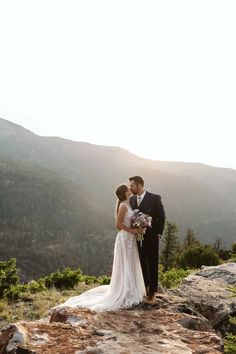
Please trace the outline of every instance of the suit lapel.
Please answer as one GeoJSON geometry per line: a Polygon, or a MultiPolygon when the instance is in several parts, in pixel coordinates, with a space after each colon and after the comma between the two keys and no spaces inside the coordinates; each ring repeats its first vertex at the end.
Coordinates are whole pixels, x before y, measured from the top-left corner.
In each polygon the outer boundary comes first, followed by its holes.
{"type": "Polygon", "coordinates": [[[136,197],[134,194],[132,197],[131,195],[130,202],[131,206],[133,210],[136,209],[137,209],[137,204],[136,197]]]}
{"type": "Polygon", "coordinates": [[[146,191],[145,195],[140,204],[138,208],[140,209],[144,207],[145,203],[148,199],[148,192],[146,191]]]}

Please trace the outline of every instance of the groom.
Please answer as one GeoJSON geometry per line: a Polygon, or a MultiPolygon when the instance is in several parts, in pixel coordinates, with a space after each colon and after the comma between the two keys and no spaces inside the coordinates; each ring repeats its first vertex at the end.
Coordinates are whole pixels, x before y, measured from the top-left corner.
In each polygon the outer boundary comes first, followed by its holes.
{"type": "Polygon", "coordinates": [[[144,182],[142,176],[135,176],[129,178],[131,190],[133,194],[130,198],[130,204],[133,209],[138,209],[142,212],[151,216],[152,218],[152,227],[147,229],[141,247],[140,241],[138,241],[138,247],[140,260],[145,284],[147,293],[146,303],[153,304],[155,301],[155,293],[157,292],[158,284],[158,272],[159,250],[159,239],[162,235],[165,223],[165,211],[160,196],[149,192],[144,189],[144,182]]]}

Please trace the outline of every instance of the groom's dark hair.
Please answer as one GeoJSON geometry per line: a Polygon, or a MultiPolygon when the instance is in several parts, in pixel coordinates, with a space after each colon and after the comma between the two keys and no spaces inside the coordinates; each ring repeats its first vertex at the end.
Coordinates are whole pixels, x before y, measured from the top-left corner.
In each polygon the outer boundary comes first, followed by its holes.
{"type": "Polygon", "coordinates": [[[134,177],[131,177],[130,176],[129,181],[133,181],[132,180],[137,184],[142,184],[140,185],[144,186],[144,181],[142,177],[140,176],[132,176],[134,177]]]}

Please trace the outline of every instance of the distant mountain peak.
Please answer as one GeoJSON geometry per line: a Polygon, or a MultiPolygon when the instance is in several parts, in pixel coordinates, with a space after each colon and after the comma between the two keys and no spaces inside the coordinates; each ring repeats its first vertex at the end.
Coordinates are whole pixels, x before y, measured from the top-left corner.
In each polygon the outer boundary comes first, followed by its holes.
{"type": "Polygon", "coordinates": [[[35,136],[35,134],[29,130],[23,127],[22,126],[5,119],[1,118],[0,119],[0,139],[8,137],[12,135],[25,135],[23,136],[30,135],[35,136]]]}

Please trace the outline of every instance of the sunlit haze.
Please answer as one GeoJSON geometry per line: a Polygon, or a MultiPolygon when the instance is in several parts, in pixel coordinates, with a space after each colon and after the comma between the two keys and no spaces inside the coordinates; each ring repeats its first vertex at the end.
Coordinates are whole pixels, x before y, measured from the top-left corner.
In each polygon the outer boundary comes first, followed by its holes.
{"type": "Polygon", "coordinates": [[[196,161],[212,165],[236,168],[236,142],[233,124],[236,117],[236,48],[235,44],[236,26],[236,1],[200,0],[126,1],[32,0],[0,0],[0,117],[15,122],[40,135],[52,135],[96,144],[120,146],[138,155],[154,159],[186,161],[196,161]]]}

